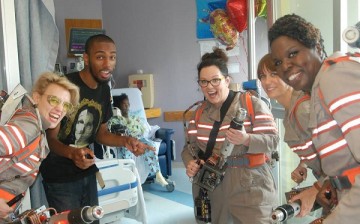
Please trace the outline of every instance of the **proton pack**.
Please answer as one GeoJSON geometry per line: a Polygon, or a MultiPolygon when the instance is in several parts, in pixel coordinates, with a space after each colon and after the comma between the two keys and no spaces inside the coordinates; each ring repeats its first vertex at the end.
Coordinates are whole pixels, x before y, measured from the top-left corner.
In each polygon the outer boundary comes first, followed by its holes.
{"type": "Polygon", "coordinates": [[[7,123],[13,115],[17,109],[19,109],[22,105],[22,101],[23,97],[27,97],[27,98],[31,99],[30,102],[32,102],[32,100],[28,95],[26,89],[20,84],[18,84],[9,95],[5,90],[1,90],[0,97],[0,116],[1,120],[0,121],[0,125],[3,125],[7,123]]]}
{"type": "MultiPolygon", "coordinates": [[[[19,83],[12,91],[10,94],[3,90],[1,91],[0,96],[0,125],[3,126],[11,119],[18,109],[22,108],[24,100],[28,100],[30,103],[30,105],[34,107],[38,122],[39,126],[39,130],[42,130],[42,122],[39,111],[30,95],[28,95],[27,90],[19,83]]],[[[0,174],[6,170],[10,167],[15,163],[19,162],[21,158],[20,155],[26,148],[23,148],[14,153],[10,159],[11,162],[8,162],[0,167],[0,174]]],[[[43,144],[43,140],[45,137],[45,133],[42,131],[40,132],[38,137],[33,141],[39,141],[42,146],[43,144]]],[[[27,172],[22,176],[25,176],[29,175],[37,170],[36,166],[34,169],[27,172]]],[[[45,147],[40,147],[44,150],[45,150],[45,147]]],[[[0,180],[0,182],[6,180],[0,180]]]]}
{"type": "MultiPolygon", "coordinates": [[[[194,177],[190,178],[190,181],[199,186],[199,195],[196,197],[194,202],[196,219],[207,223],[211,222],[211,210],[210,201],[207,194],[215,189],[222,181],[226,171],[227,166],[226,157],[231,154],[233,145],[225,142],[221,150],[221,154],[216,159],[216,154],[214,154],[208,158],[204,164],[202,164],[198,173],[194,177]]],[[[237,124],[235,129],[241,129],[246,115],[247,113],[249,115],[251,126],[255,120],[255,115],[252,103],[251,97],[254,96],[262,99],[271,110],[270,101],[266,98],[260,96],[260,86],[258,84],[257,80],[250,80],[250,85],[244,85],[243,89],[246,91],[242,94],[240,96],[241,105],[246,105],[247,110],[242,108],[238,108],[237,114],[234,118],[231,123],[235,123],[237,124]],[[251,88],[244,88],[250,86],[251,88]]],[[[200,163],[200,156],[195,153],[195,149],[190,143],[186,121],[186,113],[196,106],[197,106],[194,118],[195,125],[197,126],[206,104],[204,101],[198,101],[188,108],[183,114],[184,128],[186,144],[194,159],[200,163]]],[[[278,160],[277,152],[273,152],[271,163],[275,160],[278,160]]],[[[226,103],[224,101],[224,108],[226,103]]],[[[221,118],[221,123],[223,118],[221,118]]]]}
{"type": "MultiPolygon", "coordinates": [[[[255,96],[261,99],[269,108],[271,111],[272,107],[270,101],[268,98],[261,96],[261,89],[260,84],[258,79],[254,79],[250,80],[243,82],[243,89],[251,95],[255,96]]],[[[277,150],[273,150],[271,154],[271,160],[270,162],[272,167],[276,166],[275,165],[275,162],[279,161],[279,154],[277,150]]],[[[249,114],[250,112],[251,123],[253,123],[254,119],[254,113],[250,111],[249,114]]],[[[248,104],[252,102],[248,100],[248,101],[245,100],[247,104],[248,107],[249,105],[251,109],[253,107],[248,104]]]]}

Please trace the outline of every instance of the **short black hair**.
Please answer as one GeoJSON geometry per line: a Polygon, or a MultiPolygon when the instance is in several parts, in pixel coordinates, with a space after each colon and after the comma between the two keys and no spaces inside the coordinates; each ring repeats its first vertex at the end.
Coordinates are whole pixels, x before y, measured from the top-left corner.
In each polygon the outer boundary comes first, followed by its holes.
{"type": "Polygon", "coordinates": [[[125,100],[129,100],[128,95],[124,93],[120,94],[122,95],[117,96],[113,96],[113,106],[116,107],[120,108],[120,104],[125,100]]]}
{"type": "Polygon", "coordinates": [[[325,55],[323,56],[327,56],[324,47],[324,41],[321,34],[320,30],[311,23],[307,21],[303,18],[295,14],[288,14],[276,20],[275,22],[269,30],[268,34],[268,38],[271,46],[272,42],[276,39],[281,36],[286,36],[296,40],[308,48],[315,48],[317,44],[320,44],[322,50],[325,55]]]}
{"type": "Polygon", "coordinates": [[[115,43],[112,38],[111,38],[108,36],[104,34],[96,34],[98,35],[94,35],[88,38],[85,44],[85,53],[87,54],[91,53],[89,51],[91,47],[94,44],[92,43],[99,42],[107,42],[115,44],[115,43]]]}

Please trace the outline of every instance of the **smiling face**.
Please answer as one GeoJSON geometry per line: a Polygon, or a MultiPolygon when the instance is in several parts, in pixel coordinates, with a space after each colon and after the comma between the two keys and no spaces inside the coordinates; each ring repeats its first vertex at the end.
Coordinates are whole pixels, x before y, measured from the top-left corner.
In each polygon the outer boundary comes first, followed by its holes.
{"type": "Polygon", "coordinates": [[[71,97],[70,92],[66,89],[56,84],[50,84],[42,95],[36,92],[33,93],[33,98],[35,102],[38,106],[39,112],[45,120],[46,121],[50,124],[49,128],[55,128],[66,114],[66,112],[64,109],[63,102],[67,102],[70,103],[70,99],[71,97]],[[55,96],[61,100],[61,103],[55,106],[50,105],[48,101],[48,96],[55,96]]]}
{"type": "Polygon", "coordinates": [[[84,63],[87,68],[95,81],[99,83],[103,83],[108,81],[111,77],[111,76],[116,64],[116,47],[114,43],[110,42],[94,42],[91,47],[88,54],[84,53],[84,63]]]}
{"type": "Polygon", "coordinates": [[[210,83],[208,83],[206,87],[200,87],[206,99],[217,107],[221,107],[221,106],[226,99],[229,93],[229,88],[230,78],[228,77],[224,77],[218,67],[213,65],[211,66],[205,67],[201,69],[199,76],[199,80],[205,80],[209,81],[213,79],[221,79],[221,81],[219,85],[218,86],[214,86],[210,83]]]}
{"type": "Polygon", "coordinates": [[[278,74],[281,78],[285,82],[296,90],[302,90],[310,93],[314,80],[321,66],[322,62],[320,54],[320,47],[313,48],[315,49],[308,48],[295,39],[285,36],[280,36],[273,41],[271,45],[271,52],[278,74]]]}
{"type": "Polygon", "coordinates": [[[261,73],[258,76],[262,86],[268,97],[272,99],[277,100],[285,94],[291,87],[284,82],[276,73],[270,70],[265,66],[261,69],[261,73]]]}

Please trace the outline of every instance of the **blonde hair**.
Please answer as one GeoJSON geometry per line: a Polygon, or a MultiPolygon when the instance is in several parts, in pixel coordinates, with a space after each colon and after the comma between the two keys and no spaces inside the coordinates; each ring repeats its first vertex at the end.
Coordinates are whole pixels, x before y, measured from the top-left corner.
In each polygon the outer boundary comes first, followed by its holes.
{"type": "Polygon", "coordinates": [[[60,86],[64,88],[69,91],[70,95],[70,102],[74,105],[72,106],[76,106],[78,105],[80,96],[79,91],[79,87],[68,80],[65,76],[61,76],[52,72],[45,72],[39,76],[32,89],[32,93],[36,92],[40,94],[41,95],[43,95],[47,88],[50,84],[55,84],[60,86]]]}

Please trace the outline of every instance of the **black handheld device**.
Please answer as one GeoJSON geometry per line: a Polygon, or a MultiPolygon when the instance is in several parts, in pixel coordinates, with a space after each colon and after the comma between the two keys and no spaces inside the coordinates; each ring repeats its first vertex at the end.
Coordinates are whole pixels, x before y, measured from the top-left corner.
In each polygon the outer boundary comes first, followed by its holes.
{"type": "Polygon", "coordinates": [[[25,195],[26,194],[22,193],[18,195],[13,198],[9,201],[8,200],[7,204],[9,207],[13,206],[13,205],[21,200],[25,195]]]}

